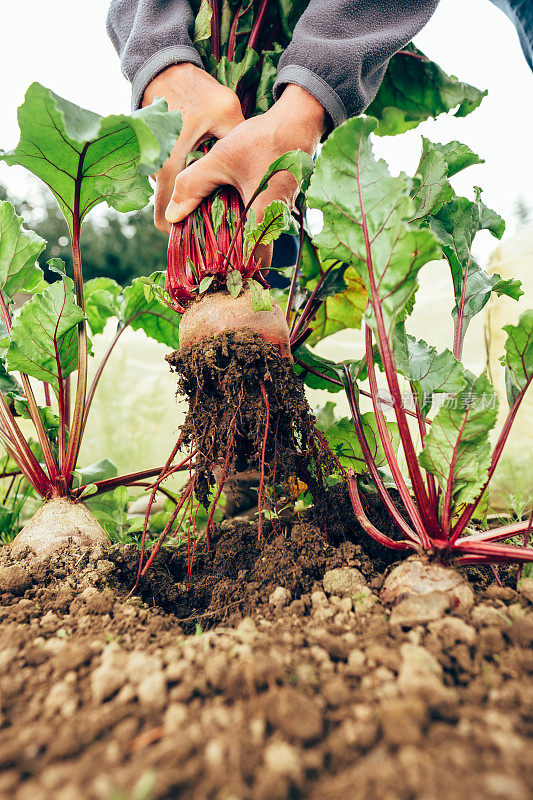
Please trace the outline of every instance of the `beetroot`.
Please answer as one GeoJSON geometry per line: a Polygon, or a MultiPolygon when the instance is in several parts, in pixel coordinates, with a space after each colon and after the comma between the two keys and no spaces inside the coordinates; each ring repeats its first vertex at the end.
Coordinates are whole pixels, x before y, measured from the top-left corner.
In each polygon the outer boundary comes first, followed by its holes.
{"type": "Polygon", "coordinates": [[[245,289],[235,300],[226,290],[208,294],[191,303],[186,309],[180,322],[179,335],[181,348],[187,348],[206,338],[217,336],[225,331],[236,331],[246,329],[256,332],[264,341],[276,345],[281,355],[292,361],[290,350],[288,326],[281,308],[274,302],[270,311],[254,311],[251,302],[250,289],[245,289]]]}
{"type": "MultiPolygon", "coordinates": [[[[170,518],[145,566],[141,557],[138,578],[145,573],[176,520],[191,535],[196,529],[197,507],[194,497],[209,510],[206,533],[209,541],[215,508],[223,490],[231,486],[236,472],[249,471],[259,472],[258,507],[260,537],[264,509],[276,511],[279,487],[299,482],[310,489],[315,498],[323,498],[326,471],[332,467],[332,456],[322,437],[317,433],[301,380],[294,373],[288,324],[280,306],[263,298],[256,311],[252,292],[269,288],[255,255],[260,240],[250,244],[243,232],[245,212],[240,196],[232,187],[226,187],[214,197],[209,198],[181,223],[173,224],[169,245],[165,287],[178,313],[182,314],[179,331],[180,349],[166,357],[177,376],[179,393],[187,399],[188,411],[178,441],[154,486],[145,521],[146,530],[150,508],[159,484],[186,462],[189,466],[189,479],[170,518]],[[188,453],[176,467],[172,461],[183,448],[188,453]]],[[[192,564],[194,545],[190,550],[192,564]]]]}

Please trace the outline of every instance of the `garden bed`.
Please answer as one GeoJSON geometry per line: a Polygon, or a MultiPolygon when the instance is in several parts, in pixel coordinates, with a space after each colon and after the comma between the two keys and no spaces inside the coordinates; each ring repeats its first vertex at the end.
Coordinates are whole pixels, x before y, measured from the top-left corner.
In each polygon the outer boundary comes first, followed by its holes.
{"type": "Polygon", "coordinates": [[[295,517],[282,521],[277,531],[265,526],[261,543],[254,525],[229,522],[217,527],[208,553],[199,545],[188,587],[187,558],[164,548],[137,597],[128,597],[139,552],[130,547],[91,554],[76,552],[44,562],[27,558],[13,565],[6,549],[0,554],[2,728],[0,732],[0,796],[21,800],[160,800],[180,797],[202,800],[308,798],[317,800],[458,797],[528,800],[531,759],[527,725],[533,697],[527,674],[532,665],[532,580],[523,581],[520,592],[496,585],[488,568],[472,574],[476,602],[471,610],[445,608],[430,598],[407,615],[380,604],[379,592],[388,563],[362,548],[370,542],[328,521],[328,542],[315,522],[295,517]]]}

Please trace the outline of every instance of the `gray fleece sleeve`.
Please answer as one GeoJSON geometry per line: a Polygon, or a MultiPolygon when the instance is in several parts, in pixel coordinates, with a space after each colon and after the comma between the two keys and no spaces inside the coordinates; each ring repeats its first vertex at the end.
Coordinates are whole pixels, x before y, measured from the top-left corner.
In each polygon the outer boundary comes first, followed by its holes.
{"type": "Polygon", "coordinates": [[[119,54],[123,73],[132,82],[132,109],[140,107],[144,90],[153,78],[166,67],[180,62],[191,62],[202,68],[202,60],[191,39],[190,32],[194,24],[193,12],[187,0],[112,0],[107,17],[107,31],[115,48],[119,54]]]}
{"type": "Polygon", "coordinates": [[[295,27],[292,40],[280,59],[274,91],[275,99],[279,97],[287,83],[300,85],[316,98],[328,113],[335,127],[348,117],[359,114],[370,104],[377,92],[391,56],[409,42],[427,23],[438,4],[438,0],[311,0],[295,27]]]}
{"type": "MultiPolygon", "coordinates": [[[[292,40],[280,59],[274,93],[277,100],[287,82],[300,85],[316,97],[326,110],[335,127],[348,117],[361,113],[373,99],[378,89],[391,56],[409,42],[425,25],[438,4],[438,0],[311,0],[295,27],[292,40]]],[[[194,18],[188,0],[111,0],[106,29],[120,57],[123,73],[132,83],[132,107],[139,108],[146,85],[163,69],[172,64],[188,61],[202,68],[202,61],[190,38],[194,18]]]]}

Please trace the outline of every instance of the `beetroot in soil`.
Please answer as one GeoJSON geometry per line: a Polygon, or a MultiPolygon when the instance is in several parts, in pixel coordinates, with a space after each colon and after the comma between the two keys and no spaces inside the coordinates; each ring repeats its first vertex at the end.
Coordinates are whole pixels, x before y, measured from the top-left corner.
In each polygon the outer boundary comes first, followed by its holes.
{"type": "Polygon", "coordinates": [[[323,469],[328,465],[329,453],[320,444],[301,381],[295,376],[290,359],[280,356],[277,346],[264,340],[261,335],[249,328],[240,331],[226,332],[171,354],[167,359],[178,376],[178,392],[187,398],[189,406],[186,419],[181,429],[181,441],[195,452],[194,492],[199,501],[207,507],[209,503],[209,494],[217,476],[220,493],[225,482],[237,472],[256,469],[260,475],[258,505],[260,510],[276,505],[275,487],[297,477],[307,484],[317,499],[324,491],[323,469]]]}

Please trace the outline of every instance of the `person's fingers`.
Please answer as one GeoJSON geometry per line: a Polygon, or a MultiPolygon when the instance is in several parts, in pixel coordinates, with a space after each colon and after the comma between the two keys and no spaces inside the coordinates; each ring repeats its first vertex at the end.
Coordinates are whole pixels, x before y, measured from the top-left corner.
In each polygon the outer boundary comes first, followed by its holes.
{"type": "Polygon", "coordinates": [[[218,139],[225,137],[236,127],[244,121],[241,105],[235,95],[232,99],[229,95],[223,104],[220,100],[217,105],[217,113],[216,117],[208,128],[209,132],[218,139]]]}
{"type": "Polygon", "coordinates": [[[167,169],[163,169],[157,174],[154,201],[154,222],[155,226],[159,231],[170,234],[171,224],[165,219],[165,210],[172,194],[174,183],[174,172],[167,169]]]}
{"type": "Polygon", "coordinates": [[[170,234],[171,223],[165,218],[165,212],[173,194],[175,179],[185,168],[188,155],[199,147],[202,142],[213,137],[220,139],[227,135],[244,120],[240,104],[233,92],[229,91],[221,96],[217,105],[213,110],[217,114],[211,119],[204,117],[192,120],[190,116],[185,116],[181,133],[176,142],[169,158],[156,177],[156,183],[154,221],[157,228],[165,233],[170,234]]]}
{"type": "Polygon", "coordinates": [[[165,212],[165,217],[168,223],[180,222],[198,206],[202,200],[220,186],[233,183],[233,177],[230,173],[228,161],[224,158],[221,143],[217,143],[209,153],[188,167],[176,176],[172,195],[165,212]]]}
{"type": "Polygon", "coordinates": [[[166,233],[170,233],[170,225],[165,216],[165,211],[173,192],[175,176],[185,169],[186,158],[196,144],[197,137],[196,132],[190,132],[184,129],[176,142],[170,156],[156,176],[156,185],[154,205],[154,222],[157,229],[166,233]]]}

